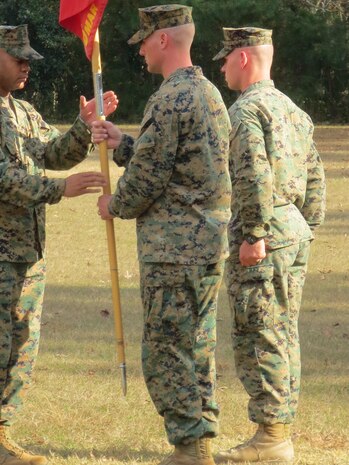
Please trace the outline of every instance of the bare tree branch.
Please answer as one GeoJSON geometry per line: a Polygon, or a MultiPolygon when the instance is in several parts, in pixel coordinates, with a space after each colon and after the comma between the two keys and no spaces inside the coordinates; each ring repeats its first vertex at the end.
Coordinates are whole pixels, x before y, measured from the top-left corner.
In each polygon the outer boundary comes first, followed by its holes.
{"type": "Polygon", "coordinates": [[[323,14],[330,13],[334,14],[339,16],[342,20],[349,19],[349,0],[298,0],[298,2],[315,12],[321,11],[323,14]]]}

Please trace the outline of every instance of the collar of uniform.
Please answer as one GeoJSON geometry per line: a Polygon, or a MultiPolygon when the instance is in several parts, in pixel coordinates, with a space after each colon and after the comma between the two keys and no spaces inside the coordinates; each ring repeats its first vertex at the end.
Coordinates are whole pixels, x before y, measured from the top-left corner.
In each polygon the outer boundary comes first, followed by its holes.
{"type": "Polygon", "coordinates": [[[256,89],[264,87],[275,87],[274,85],[274,81],[269,79],[265,79],[267,80],[262,80],[255,83],[251,85],[241,93],[241,96],[246,95],[246,93],[248,93],[255,90],[256,89]]]}
{"type": "Polygon", "coordinates": [[[6,97],[0,96],[0,107],[4,107],[8,108],[10,103],[10,95],[8,96],[4,96],[6,97]]]}
{"type": "Polygon", "coordinates": [[[177,69],[166,78],[162,83],[161,87],[167,83],[171,81],[191,77],[202,76],[202,70],[200,66],[189,66],[191,67],[179,68],[177,69]]]}
{"type": "Polygon", "coordinates": [[[0,111],[3,111],[6,116],[11,118],[15,118],[15,106],[14,102],[15,100],[12,96],[10,93],[7,97],[0,96],[0,111]]]}

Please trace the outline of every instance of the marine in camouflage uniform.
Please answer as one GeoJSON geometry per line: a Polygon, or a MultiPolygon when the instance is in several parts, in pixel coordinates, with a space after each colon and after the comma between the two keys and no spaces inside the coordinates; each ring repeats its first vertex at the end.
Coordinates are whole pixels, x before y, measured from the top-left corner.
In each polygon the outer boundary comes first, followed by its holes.
{"type": "MultiPolygon", "coordinates": [[[[0,460],[2,464],[14,465],[27,464],[41,464],[47,460],[43,457],[26,453],[9,439],[8,430],[22,404],[24,394],[29,385],[38,350],[42,305],[45,282],[45,204],[53,204],[59,201],[66,192],[68,179],[46,178],[45,169],[59,170],[71,168],[84,159],[91,150],[91,133],[83,120],[79,117],[70,130],[62,136],[56,128],[48,125],[29,103],[13,98],[9,92],[23,87],[29,70],[28,61],[43,58],[30,47],[26,25],[18,26],[0,26],[0,250],[0,319],[1,323],[0,338],[0,460]]],[[[73,175],[76,180],[81,175],[73,175]]]]}
{"type": "Polygon", "coordinates": [[[301,300],[313,230],[323,222],[325,191],[323,166],[313,141],[313,125],[309,116],[299,108],[285,95],[276,89],[268,74],[272,60],[271,31],[257,28],[224,28],[224,47],[215,59],[226,58],[223,70],[229,87],[243,92],[229,110],[232,127],[230,135],[230,173],[232,181],[232,216],[228,229],[230,255],[227,264],[227,285],[232,315],[232,336],[237,373],[249,396],[249,419],[260,426],[254,439],[227,452],[220,453],[216,460],[235,462],[284,459],[293,460],[293,448],[289,435],[289,426],[294,420],[298,404],[301,371],[298,323],[301,300]],[[263,246],[267,250],[258,256],[257,247],[263,246]],[[262,59],[266,62],[265,70],[258,68],[262,59]],[[243,249],[252,251],[250,257],[245,257],[243,249]],[[250,74],[239,66],[251,66],[250,74]],[[253,59],[259,57],[255,69],[253,59]]]}
{"type": "MultiPolygon", "coordinates": [[[[230,215],[231,186],[228,167],[229,117],[219,92],[203,75],[199,67],[187,65],[172,67],[168,73],[163,72],[164,81],[158,91],[151,96],[146,106],[139,136],[135,139],[123,134],[119,147],[114,152],[114,159],[119,166],[126,166],[125,172],[118,182],[116,192],[104,207],[112,217],[137,218],[138,255],[140,263],[141,291],[144,310],[144,330],[142,346],[142,359],[144,376],[151,397],[159,413],[163,416],[169,442],[175,446],[175,453],[160,463],[173,464],[179,463],[208,465],[214,463],[208,447],[208,438],[216,436],[218,408],[214,393],[215,385],[215,363],[217,294],[221,283],[227,248],[226,229],[230,215]]],[[[157,62],[153,60],[157,39],[162,40],[161,29],[166,34],[168,29],[192,24],[191,8],[179,5],[169,5],[140,9],[141,30],[130,39],[130,43],[142,42],[140,52],[145,58],[149,69],[157,69],[157,62]],[[150,50],[148,39],[155,43],[150,50]],[[158,36],[152,37],[153,31],[159,32],[158,36]]]]}

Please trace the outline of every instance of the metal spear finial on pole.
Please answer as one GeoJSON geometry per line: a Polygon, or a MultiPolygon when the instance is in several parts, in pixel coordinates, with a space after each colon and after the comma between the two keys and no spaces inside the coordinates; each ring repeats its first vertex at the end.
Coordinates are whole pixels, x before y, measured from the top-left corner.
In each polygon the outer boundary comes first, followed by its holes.
{"type": "MultiPolygon", "coordinates": [[[[105,221],[106,225],[110,270],[111,274],[112,296],[115,329],[117,358],[121,369],[122,377],[122,387],[123,393],[125,396],[127,391],[126,368],[126,364],[123,331],[120,298],[120,294],[115,237],[113,219],[105,221]]],[[[97,28],[94,40],[92,58],[92,67],[97,117],[98,120],[105,120],[103,109],[103,97],[102,74],[99,39],[99,32],[97,28]]],[[[107,141],[104,141],[99,144],[99,153],[101,170],[105,177],[107,185],[103,188],[103,193],[107,195],[111,195],[107,145],[107,141]]]]}

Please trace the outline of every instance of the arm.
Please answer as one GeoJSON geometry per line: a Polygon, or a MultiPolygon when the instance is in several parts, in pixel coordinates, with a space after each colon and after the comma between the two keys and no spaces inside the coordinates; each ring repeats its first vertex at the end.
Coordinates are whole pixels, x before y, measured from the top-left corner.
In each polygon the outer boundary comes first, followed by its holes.
{"type": "Polygon", "coordinates": [[[260,238],[266,237],[270,227],[270,223],[273,213],[273,187],[272,174],[266,151],[263,128],[257,116],[250,112],[248,116],[243,123],[239,118],[233,118],[232,125],[232,133],[230,151],[231,163],[234,171],[232,176],[235,181],[235,190],[240,216],[242,221],[243,235],[246,236],[251,235],[260,238]]]}
{"type": "Polygon", "coordinates": [[[0,149],[0,196],[2,201],[10,203],[19,207],[33,207],[40,203],[48,203],[52,204],[58,202],[62,197],[65,187],[65,179],[50,179],[36,175],[30,175],[23,169],[11,164],[5,158],[0,149]]]}
{"type": "Polygon", "coordinates": [[[326,193],[325,184],[325,177],[322,162],[313,142],[309,155],[307,158],[307,184],[305,200],[301,210],[302,214],[312,230],[313,230],[323,222],[325,214],[325,197],[326,193]]]}
{"type": "Polygon", "coordinates": [[[10,203],[19,207],[31,208],[43,203],[53,204],[58,202],[62,196],[73,197],[84,194],[89,193],[99,192],[99,188],[105,185],[105,181],[103,175],[97,172],[85,172],[72,175],[65,179],[55,178],[51,179],[37,175],[29,175],[25,170],[13,165],[6,160],[3,153],[0,148],[0,196],[2,201],[10,203]]]}
{"type": "MultiPolygon", "coordinates": [[[[88,100],[87,102],[85,96],[80,96],[80,114],[70,129],[64,134],[60,135],[58,131],[53,127],[46,124],[38,113],[35,115],[38,122],[39,132],[39,139],[44,148],[45,165],[47,169],[59,170],[63,170],[71,168],[83,160],[92,151],[90,126],[96,118],[96,110],[95,99],[88,100]]],[[[107,116],[117,109],[118,101],[116,95],[111,90],[103,94],[104,114],[107,116]]]]}

